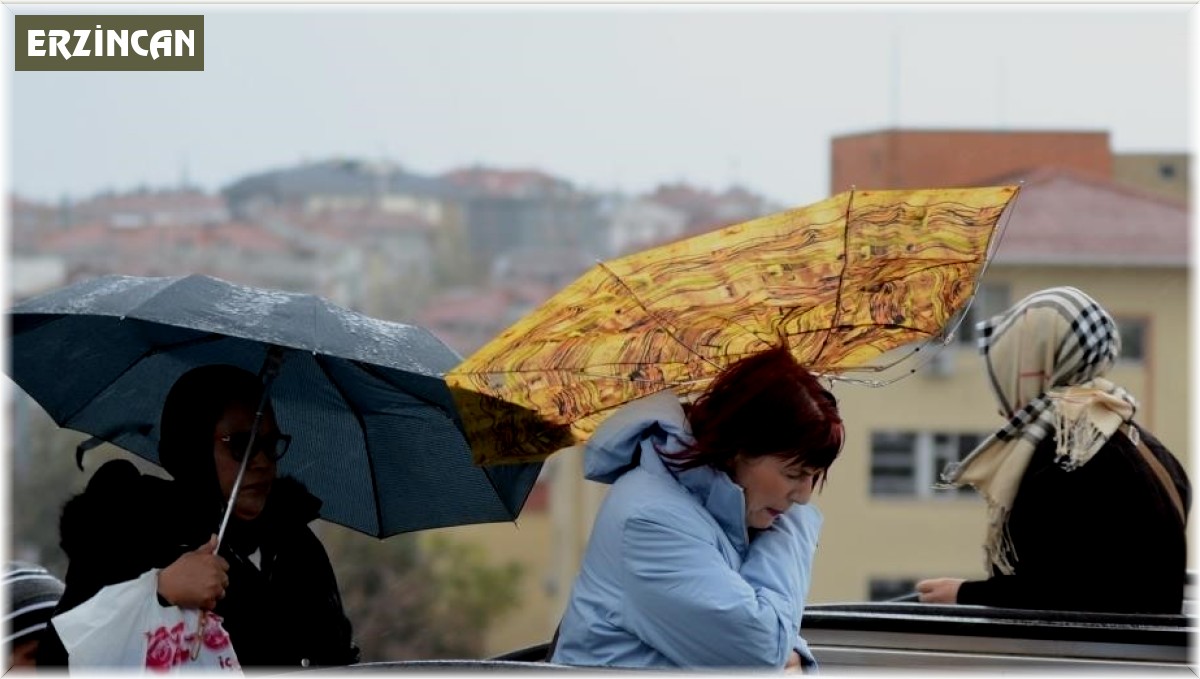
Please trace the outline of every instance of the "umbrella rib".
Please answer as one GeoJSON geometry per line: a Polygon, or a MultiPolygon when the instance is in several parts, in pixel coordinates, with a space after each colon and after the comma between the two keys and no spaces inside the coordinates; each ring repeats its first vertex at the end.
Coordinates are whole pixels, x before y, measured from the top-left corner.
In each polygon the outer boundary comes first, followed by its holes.
{"type": "MultiPolygon", "coordinates": [[[[855,190],[851,189],[847,201],[847,205],[843,219],[845,224],[843,231],[843,265],[838,277],[838,286],[835,301],[833,321],[827,331],[839,326],[837,322],[841,315],[841,298],[849,261],[849,248],[850,216],[855,190]]],[[[821,357],[833,333],[828,331],[814,358],[814,363],[821,357]]]]}
{"type": "Polygon", "coordinates": [[[310,302],[311,313],[310,324],[310,347],[312,347],[314,351],[319,347],[318,340],[317,324],[318,308],[320,307],[320,303],[314,297],[310,302]]]}
{"type": "Polygon", "coordinates": [[[536,481],[528,486],[525,494],[517,505],[517,511],[513,512],[508,506],[492,478],[490,470],[487,466],[479,466],[484,476],[488,481],[489,485],[493,488],[500,505],[509,513],[511,521],[515,526],[520,513],[536,485],[536,481]]]}
{"type": "MultiPolygon", "coordinates": [[[[508,505],[503,501],[503,495],[486,467],[481,467],[480,469],[487,481],[500,505],[509,513],[512,521],[516,520],[519,514],[519,508],[517,513],[513,514],[509,509],[508,505]]],[[[520,508],[524,506],[524,501],[528,499],[528,495],[532,492],[533,486],[531,485],[528,490],[525,497],[520,504],[520,508]]]]}
{"type": "MultiPolygon", "coordinates": [[[[492,489],[497,500],[504,509],[510,513],[511,520],[515,521],[519,512],[512,514],[507,505],[503,500],[502,494],[491,475],[488,471],[486,467],[482,467],[483,476],[487,479],[489,485],[492,489]]],[[[532,484],[524,499],[528,500],[528,494],[532,492],[532,484]]],[[[520,504],[523,508],[524,501],[520,504]]]]}
{"type": "MultiPolygon", "coordinates": [[[[323,516],[318,517],[324,521],[353,530],[357,532],[362,533],[361,527],[353,525],[349,522],[323,516]]],[[[382,540],[390,536],[410,531],[400,531],[396,533],[385,535],[381,525],[376,535],[372,536],[382,540]]]]}
{"type": "Polygon", "coordinates": [[[706,357],[701,355],[677,337],[656,314],[652,312],[622,279],[617,275],[603,262],[598,262],[598,266],[611,276],[626,292],[635,303],[674,341],[682,347],[688,352],[707,363],[715,369],[720,369],[721,367],[706,357]]]}
{"type": "Polygon", "coordinates": [[[1002,212],[998,221],[997,227],[989,235],[989,242],[984,251],[983,262],[975,279],[972,291],[972,302],[983,277],[996,255],[1012,215],[1016,208],[1016,201],[1020,194],[1020,190],[1024,185],[1023,179],[1019,184],[1017,191],[1013,195],[1010,202],[1002,212]]]}
{"type": "MultiPolygon", "coordinates": [[[[783,341],[783,337],[764,339],[764,334],[750,328],[735,319],[724,317],[716,317],[728,324],[739,328],[748,335],[767,345],[772,346],[770,339],[777,339],[783,341]]],[[[728,251],[736,254],[737,252],[753,250],[758,243],[770,243],[774,239],[764,236],[756,238],[748,238],[737,247],[731,247],[728,251]]],[[[620,283],[639,306],[662,325],[661,321],[651,313],[647,306],[643,303],[621,279],[605,266],[603,262],[598,262],[608,273],[620,283]]],[[[690,289],[686,286],[680,286],[678,290],[685,293],[690,289]]],[[[688,346],[673,336],[671,337],[686,348],[688,346]]],[[[646,269],[651,265],[647,264],[639,268],[638,271],[646,269]]],[[[703,290],[705,286],[696,286],[695,290],[703,290]]],[[[710,365],[717,366],[709,361],[710,365]]]]}
{"type": "Polygon", "coordinates": [[[346,406],[358,422],[363,439],[363,448],[370,475],[375,504],[377,532],[382,534],[384,530],[381,505],[376,472],[372,463],[365,420],[360,412],[353,407],[345,391],[334,378],[323,360],[326,355],[313,353],[318,368],[325,376],[329,383],[337,392],[346,406]]]}
{"type": "MultiPolygon", "coordinates": [[[[148,298],[144,300],[131,309],[128,309],[125,313],[121,314],[122,319],[126,316],[131,316],[150,302],[164,294],[171,289],[179,285],[192,276],[179,276],[156,292],[148,298]]],[[[137,320],[144,320],[139,318],[133,317],[137,320]]]]}

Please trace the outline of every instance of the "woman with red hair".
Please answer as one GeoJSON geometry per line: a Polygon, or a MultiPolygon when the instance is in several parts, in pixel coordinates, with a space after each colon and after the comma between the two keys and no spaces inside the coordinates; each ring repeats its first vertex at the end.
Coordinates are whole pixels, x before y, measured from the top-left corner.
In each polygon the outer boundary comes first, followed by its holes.
{"type": "Polygon", "coordinates": [[[612,486],[600,510],[559,633],[551,661],[572,665],[634,667],[797,667],[816,664],[799,632],[822,516],[808,501],[842,448],[844,431],[834,396],[785,349],[779,348],[746,357],[723,371],[693,405],[683,405],[670,390],[633,402],[610,416],[585,446],[586,478],[612,486]]]}

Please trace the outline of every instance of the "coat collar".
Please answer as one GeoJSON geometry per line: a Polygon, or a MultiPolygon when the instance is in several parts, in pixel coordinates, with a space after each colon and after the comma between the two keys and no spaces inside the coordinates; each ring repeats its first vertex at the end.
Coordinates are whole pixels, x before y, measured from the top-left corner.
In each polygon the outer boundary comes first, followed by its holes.
{"type": "Polygon", "coordinates": [[[591,480],[609,484],[636,466],[640,466],[649,473],[669,478],[684,488],[712,515],[739,553],[744,553],[749,544],[744,491],[725,472],[706,466],[677,472],[670,469],[658,453],[659,450],[669,453],[681,452],[692,440],[690,427],[678,398],[668,390],[629,403],[611,415],[598,429],[585,446],[585,477],[591,480]]]}

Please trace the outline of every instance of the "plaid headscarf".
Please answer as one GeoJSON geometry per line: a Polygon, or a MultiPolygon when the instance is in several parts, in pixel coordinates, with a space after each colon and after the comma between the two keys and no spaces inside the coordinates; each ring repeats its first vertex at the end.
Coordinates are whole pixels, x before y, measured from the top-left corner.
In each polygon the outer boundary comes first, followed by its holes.
{"type": "Polygon", "coordinates": [[[1006,312],[978,324],[980,350],[984,357],[990,382],[1003,412],[1010,418],[1003,427],[985,440],[960,463],[949,465],[942,478],[950,486],[972,485],[989,503],[989,531],[985,549],[985,564],[1011,575],[1017,558],[1007,531],[1007,520],[1020,483],[1035,449],[1051,433],[1056,439],[1056,462],[1068,472],[1085,465],[1119,427],[1133,419],[1137,401],[1126,391],[1103,378],[1120,353],[1120,337],[1112,317],[1091,297],[1072,287],[1056,287],[1031,294],[1006,312]]]}
{"type": "Polygon", "coordinates": [[[3,577],[3,583],[9,608],[4,614],[4,634],[3,643],[13,646],[46,628],[55,607],[64,590],[64,584],[40,565],[15,561],[7,563],[3,577]]]}

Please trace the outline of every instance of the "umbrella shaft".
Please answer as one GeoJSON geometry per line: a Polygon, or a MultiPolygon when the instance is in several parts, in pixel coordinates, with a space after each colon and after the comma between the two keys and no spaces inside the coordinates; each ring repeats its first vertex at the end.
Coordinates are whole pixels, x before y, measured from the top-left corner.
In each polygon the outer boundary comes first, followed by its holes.
{"type": "Polygon", "coordinates": [[[236,500],[245,471],[251,458],[254,454],[255,441],[260,422],[267,398],[267,393],[265,389],[255,416],[251,430],[247,448],[244,452],[235,481],[231,490],[218,534],[216,547],[214,553],[218,551],[222,543],[227,526],[236,504],[236,500]]]}
{"type": "Polygon", "coordinates": [[[239,470],[229,496],[223,518],[218,532],[217,543],[214,554],[218,552],[222,543],[227,526],[236,504],[237,497],[246,468],[254,454],[254,447],[263,413],[268,403],[270,388],[279,371],[282,361],[282,350],[278,347],[272,346],[269,350],[261,373],[263,380],[263,388],[260,400],[252,425],[248,442],[240,463],[239,470]]]}

